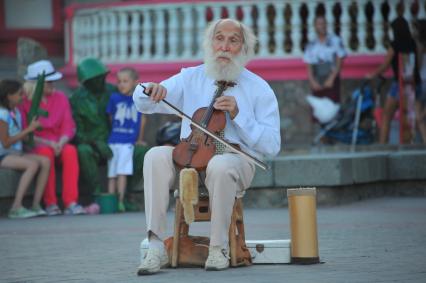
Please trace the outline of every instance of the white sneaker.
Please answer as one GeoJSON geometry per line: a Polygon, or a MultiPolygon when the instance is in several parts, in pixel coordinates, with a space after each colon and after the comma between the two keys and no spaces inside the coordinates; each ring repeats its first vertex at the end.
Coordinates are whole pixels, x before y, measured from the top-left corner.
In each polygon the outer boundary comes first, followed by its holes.
{"type": "Polygon", "coordinates": [[[209,254],[207,259],[205,263],[205,269],[209,271],[216,271],[223,270],[228,268],[230,264],[228,251],[219,246],[210,246],[209,249],[209,254]]]}
{"type": "Polygon", "coordinates": [[[144,259],[140,266],[139,266],[137,274],[140,275],[148,275],[157,273],[160,269],[168,266],[169,264],[169,259],[166,251],[163,248],[162,250],[154,248],[150,248],[145,255],[144,259]]]}

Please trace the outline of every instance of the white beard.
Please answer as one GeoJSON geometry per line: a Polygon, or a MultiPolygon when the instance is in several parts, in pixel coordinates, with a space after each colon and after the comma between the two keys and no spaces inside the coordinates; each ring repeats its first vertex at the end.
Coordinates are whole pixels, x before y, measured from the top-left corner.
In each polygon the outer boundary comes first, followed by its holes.
{"type": "Polygon", "coordinates": [[[205,71],[207,75],[217,81],[225,80],[226,81],[236,81],[239,76],[243,70],[248,60],[247,56],[245,56],[242,51],[238,55],[234,56],[227,53],[221,52],[217,52],[215,55],[211,49],[206,52],[204,60],[205,66],[205,71]],[[226,63],[218,61],[218,57],[227,57],[230,61],[226,63]]]}

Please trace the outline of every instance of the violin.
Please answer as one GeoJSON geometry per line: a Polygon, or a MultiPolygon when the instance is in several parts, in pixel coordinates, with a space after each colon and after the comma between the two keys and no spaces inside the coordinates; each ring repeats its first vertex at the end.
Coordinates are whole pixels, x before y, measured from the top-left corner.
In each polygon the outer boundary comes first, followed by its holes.
{"type": "MultiPolygon", "coordinates": [[[[180,142],[173,150],[173,160],[178,168],[193,168],[199,171],[204,171],[206,168],[209,161],[216,153],[216,146],[213,138],[191,125],[191,134],[180,142]]],[[[226,123],[226,117],[224,112],[220,110],[216,110],[213,106],[217,98],[222,95],[227,88],[236,85],[233,82],[219,81],[215,83],[218,87],[212,100],[209,106],[200,108],[195,111],[192,117],[193,121],[198,122],[201,126],[218,135],[221,131],[225,129],[226,123]]]]}
{"type": "MultiPolygon", "coordinates": [[[[234,145],[231,144],[198,122],[194,120],[165,99],[161,100],[171,109],[175,111],[176,115],[183,119],[187,119],[191,123],[191,128],[193,127],[200,131],[194,132],[194,129],[186,141],[192,136],[194,141],[204,140],[207,141],[207,136],[213,139],[217,142],[227,147],[230,151],[240,155],[242,157],[258,166],[264,170],[268,170],[268,165],[249,154],[243,151],[234,145]],[[206,136],[202,137],[200,132],[203,132],[206,136]]],[[[203,108],[198,109],[192,116],[202,115],[201,122],[206,122],[207,126],[212,119],[213,113],[215,111],[222,113],[217,115],[223,115],[223,127],[214,127],[224,129],[226,122],[225,113],[222,111],[216,110],[212,107],[216,98],[219,97],[228,86],[219,87],[219,86],[211,103],[203,112],[203,108]],[[197,114],[198,110],[204,114],[197,114]]],[[[188,163],[189,158],[193,164],[193,157],[196,151],[192,151],[191,155],[187,154],[183,161],[177,166],[185,167],[188,163]]],[[[211,155],[211,139],[203,145],[209,148],[209,152],[211,155]]],[[[214,150],[213,153],[208,160],[204,161],[204,165],[200,167],[205,169],[209,161],[214,154],[214,150]]],[[[138,84],[140,85],[144,94],[150,96],[143,84],[138,84]]],[[[194,142],[193,148],[199,148],[199,144],[194,142]]]]}

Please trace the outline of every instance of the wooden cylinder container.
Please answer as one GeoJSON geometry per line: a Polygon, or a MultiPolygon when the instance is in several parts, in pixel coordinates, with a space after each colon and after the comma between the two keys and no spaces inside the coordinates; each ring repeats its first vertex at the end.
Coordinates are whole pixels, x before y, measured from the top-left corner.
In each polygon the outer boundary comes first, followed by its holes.
{"type": "Polygon", "coordinates": [[[291,262],[295,264],[312,264],[319,263],[319,255],[317,231],[316,200],[316,188],[297,188],[295,189],[288,189],[287,192],[289,211],[291,235],[291,262]]]}

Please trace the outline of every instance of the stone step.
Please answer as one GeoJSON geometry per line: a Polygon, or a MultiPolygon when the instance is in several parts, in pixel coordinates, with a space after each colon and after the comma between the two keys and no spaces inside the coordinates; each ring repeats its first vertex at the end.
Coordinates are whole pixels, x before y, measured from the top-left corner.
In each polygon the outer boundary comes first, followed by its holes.
{"type": "MultiPolygon", "coordinates": [[[[348,185],[372,183],[380,181],[415,180],[426,180],[426,150],[407,150],[405,151],[382,151],[351,153],[324,153],[304,155],[299,155],[281,156],[266,162],[271,168],[266,171],[257,168],[254,179],[251,188],[283,188],[305,186],[319,187],[324,186],[344,186],[348,185]]],[[[1,182],[0,197],[4,197],[13,196],[21,173],[14,170],[4,169],[0,169],[0,178],[1,182]]],[[[134,191],[143,191],[143,184],[139,184],[130,190],[134,191]]],[[[105,171],[106,167],[100,170],[105,171]]]]}

